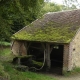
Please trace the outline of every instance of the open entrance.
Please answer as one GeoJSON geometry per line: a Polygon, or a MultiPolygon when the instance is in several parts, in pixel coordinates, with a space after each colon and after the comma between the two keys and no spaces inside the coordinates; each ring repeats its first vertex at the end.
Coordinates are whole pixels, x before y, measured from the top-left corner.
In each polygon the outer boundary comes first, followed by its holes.
{"type": "Polygon", "coordinates": [[[34,63],[35,64],[37,65],[31,65],[34,67],[38,69],[39,70],[40,69],[41,70],[43,68],[44,64],[44,49],[41,43],[37,42],[32,42],[29,47],[28,50],[28,55],[32,55],[33,58],[32,59],[34,63]]]}
{"type": "Polygon", "coordinates": [[[62,45],[56,45],[54,46],[52,45],[53,48],[50,55],[51,63],[51,71],[58,74],[58,73],[61,74],[62,74],[63,62],[63,50],[64,46],[62,45]]]}
{"type": "MultiPolygon", "coordinates": [[[[23,65],[27,66],[30,68],[28,69],[35,68],[33,69],[38,68],[35,70],[41,71],[45,71],[45,67],[48,66],[44,64],[46,64],[46,61],[50,63],[51,63],[50,69],[49,69],[51,73],[57,73],[58,75],[58,73],[62,74],[63,64],[63,57],[64,45],[56,45],[48,43],[50,44],[48,45],[45,44],[47,43],[33,42],[28,42],[27,47],[28,52],[27,50],[27,52],[28,56],[25,56],[21,58],[19,56],[20,60],[20,64],[23,65]],[[46,54],[50,54],[49,55],[46,59],[46,54]],[[45,47],[49,46],[48,47],[48,48],[45,47]],[[49,50],[47,49],[50,48],[49,50]],[[29,56],[30,55],[32,56],[29,56]]],[[[18,58],[17,59],[18,61],[18,58]]]]}
{"type": "Polygon", "coordinates": [[[31,43],[31,45],[29,47],[28,51],[28,55],[33,55],[34,59],[37,61],[43,61],[44,57],[44,49],[42,47],[41,43],[35,42],[31,43]]]}

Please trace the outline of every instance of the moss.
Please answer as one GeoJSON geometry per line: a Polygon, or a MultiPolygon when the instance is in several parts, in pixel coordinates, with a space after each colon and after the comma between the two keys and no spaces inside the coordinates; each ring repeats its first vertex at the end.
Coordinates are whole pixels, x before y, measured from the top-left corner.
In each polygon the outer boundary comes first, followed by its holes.
{"type": "Polygon", "coordinates": [[[32,29],[29,25],[28,29],[26,26],[27,30],[23,29],[25,30],[20,31],[12,36],[13,39],[23,40],[36,41],[50,42],[54,42],[63,43],[61,42],[65,43],[69,43],[76,33],[76,32],[79,27],[78,25],[75,30],[74,28],[72,32],[72,28],[71,30],[72,26],[71,28],[72,24],[65,24],[61,26],[60,26],[61,24],[62,23],[49,22],[44,25],[46,26],[44,26],[37,28],[39,27],[35,28],[33,25],[32,29]],[[60,27],[58,27],[59,25],[60,27]]]}
{"type": "Polygon", "coordinates": [[[37,67],[35,66],[40,67],[44,64],[42,62],[38,62],[34,60],[32,60],[34,66],[37,67]]]}
{"type": "Polygon", "coordinates": [[[36,61],[29,58],[32,58],[32,55],[28,55],[26,56],[18,56],[18,58],[23,59],[24,57],[24,60],[29,60],[27,61],[32,62],[29,64],[33,64],[31,65],[36,66],[41,67],[43,63],[41,62],[36,61]],[[27,59],[25,59],[25,58],[26,58],[27,59]]]}

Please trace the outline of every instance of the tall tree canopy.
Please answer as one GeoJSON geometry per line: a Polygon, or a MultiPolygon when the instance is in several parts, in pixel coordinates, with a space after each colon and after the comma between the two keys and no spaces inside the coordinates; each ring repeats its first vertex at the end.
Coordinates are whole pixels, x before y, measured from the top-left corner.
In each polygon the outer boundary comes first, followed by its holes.
{"type": "Polygon", "coordinates": [[[8,40],[10,36],[11,35],[22,28],[30,23],[42,15],[48,12],[59,11],[65,9],[63,10],[68,9],[73,9],[77,8],[77,5],[79,8],[79,4],[77,0],[64,0],[64,5],[60,5],[53,3],[47,3],[51,1],[49,0],[0,0],[0,40],[8,40]],[[44,2],[44,1],[48,1],[46,2],[44,3],[44,2]],[[43,3],[45,4],[44,5],[43,7],[43,3]],[[77,4],[74,4],[75,3],[77,4]]]}
{"type": "Polygon", "coordinates": [[[23,26],[27,25],[33,21],[37,18],[38,18],[40,12],[41,6],[42,6],[44,1],[42,0],[0,0],[0,40],[8,40],[9,36],[10,38],[11,33],[13,33],[17,31],[23,27],[23,26]]]}

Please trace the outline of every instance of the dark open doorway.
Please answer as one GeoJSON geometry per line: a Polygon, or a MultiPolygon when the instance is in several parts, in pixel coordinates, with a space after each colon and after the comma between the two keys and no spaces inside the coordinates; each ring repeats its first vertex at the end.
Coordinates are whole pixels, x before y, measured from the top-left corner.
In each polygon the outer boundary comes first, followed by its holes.
{"type": "Polygon", "coordinates": [[[56,45],[54,46],[52,45],[53,48],[50,55],[51,63],[51,71],[54,73],[56,73],[59,74],[57,73],[62,74],[63,62],[63,50],[64,46],[62,45],[56,45]]]}
{"type": "Polygon", "coordinates": [[[42,70],[42,69],[44,65],[44,50],[41,43],[37,42],[32,42],[29,47],[28,50],[28,55],[32,55],[33,56],[32,60],[35,62],[36,66],[34,65],[31,66],[36,68],[38,69],[35,69],[39,71],[42,70]]]}
{"type": "Polygon", "coordinates": [[[32,42],[29,47],[28,51],[28,55],[33,55],[34,59],[37,61],[43,61],[44,57],[44,49],[42,47],[41,43],[37,42],[32,42]]]}

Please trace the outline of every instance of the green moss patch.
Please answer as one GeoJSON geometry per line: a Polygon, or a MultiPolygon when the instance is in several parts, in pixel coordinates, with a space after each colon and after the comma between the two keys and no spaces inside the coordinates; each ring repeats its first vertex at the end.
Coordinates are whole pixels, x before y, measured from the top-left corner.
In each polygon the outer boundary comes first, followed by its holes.
{"type": "MultiPolygon", "coordinates": [[[[21,30],[12,36],[12,39],[22,40],[33,41],[50,42],[63,43],[69,43],[75,35],[80,26],[79,24],[73,22],[69,23],[69,21],[65,19],[65,23],[59,21],[61,20],[58,21],[55,21],[55,15],[52,20],[52,18],[51,18],[48,20],[45,15],[42,19],[39,19],[35,21],[31,24],[21,30]]],[[[61,19],[63,21],[64,21],[64,17],[63,20],[61,19]]]]}
{"type": "Polygon", "coordinates": [[[62,43],[60,42],[67,43],[71,41],[71,40],[74,36],[77,30],[77,29],[73,31],[71,31],[70,27],[65,27],[61,28],[59,27],[55,28],[51,26],[47,27],[43,28],[45,29],[39,29],[34,32],[34,29],[32,33],[28,32],[25,30],[23,30],[19,32],[12,36],[13,39],[23,40],[36,41],[42,41],[45,42],[43,41],[50,42],[57,42],[62,43]]]}

